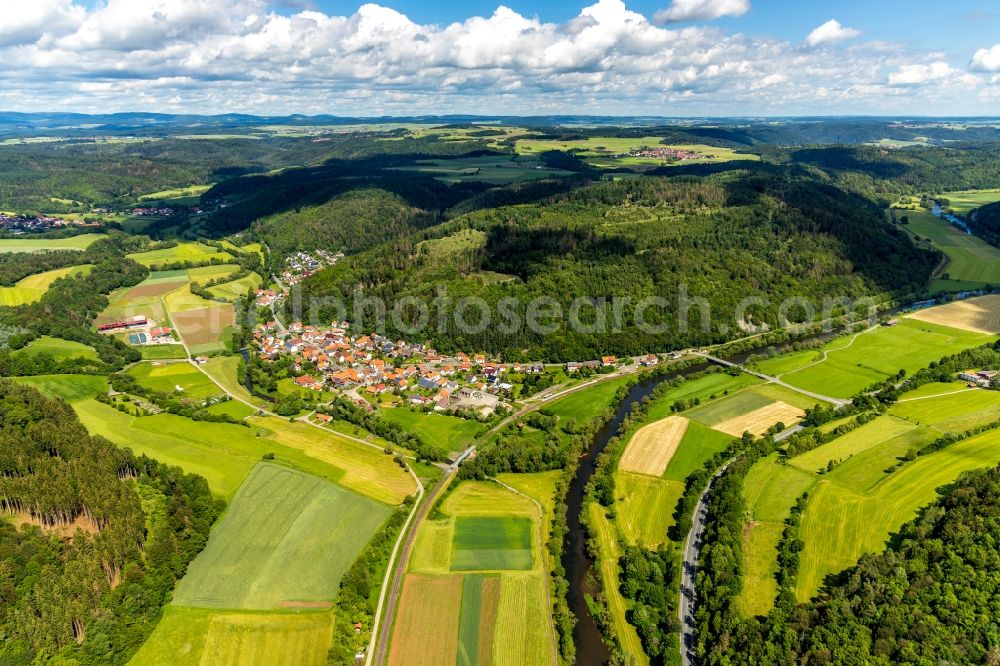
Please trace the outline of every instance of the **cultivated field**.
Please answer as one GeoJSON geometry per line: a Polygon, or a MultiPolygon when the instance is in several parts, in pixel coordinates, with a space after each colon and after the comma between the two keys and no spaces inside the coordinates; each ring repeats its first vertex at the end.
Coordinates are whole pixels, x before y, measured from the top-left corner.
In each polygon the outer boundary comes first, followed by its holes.
{"type": "Polygon", "coordinates": [[[879,327],[851,338],[837,338],[816,353],[796,354],[801,369],[790,369],[781,376],[782,380],[796,387],[822,394],[840,398],[848,398],[876,383],[884,381],[902,369],[911,373],[942,357],[991,341],[992,336],[910,319],[902,319],[895,327],[879,327]]]}
{"type": "Polygon", "coordinates": [[[689,421],[688,426],[680,445],[668,464],[663,475],[664,479],[683,482],[691,473],[700,468],[716,453],[722,451],[732,442],[733,438],[726,434],[693,421],[689,421]]]}
{"type": "Polygon", "coordinates": [[[246,295],[261,287],[263,280],[259,274],[255,273],[251,273],[245,277],[207,289],[214,296],[229,300],[233,300],[246,295]]]}
{"type": "Polygon", "coordinates": [[[530,518],[515,516],[458,516],[455,521],[452,549],[451,567],[452,571],[486,570],[524,570],[532,568],[532,522],[530,518]]]}
{"type": "Polygon", "coordinates": [[[909,314],[908,318],[977,333],[990,334],[1000,334],[1000,295],[989,295],[947,304],[909,314]]]}
{"type": "Polygon", "coordinates": [[[326,653],[332,637],[333,619],[331,613],[317,612],[288,614],[231,612],[200,608],[186,608],[168,605],[154,632],[129,663],[133,666],[195,666],[220,664],[224,666],[269,666],[280,663],[308,666],[321,666],[326,663],[326,653]]]}
{"type": "Polygon", "coordinates": [[[463,587],[463,576],[431,576],[410,573],[406,576],[399,604],[399,610],[395,621],[388,661],[389,666],[434,666],[456,663],[458,652],[458,638],[463,587]]]}
{"type": "Polygon", "coordinates": [[[173,247],[128,255],[132,259],[148,267],[153,268],[167,264],[178,262],[206,262],[216,259],[227,262],[234,258],[228,253],[219,251],[217,248],[200,243],[188,242],[182,242],[173,247]]]}
{"type": "Polygon", "coordinates": [[[15,355],[28,355],[47,354],[58,360],[74,358],[84,358],[96,360],[98,357],[96,351],[93,347],[80,343],[47,336],[43,336],[34,340],[23,348],[14,352],[15,355]]]}
{"type": "Polygon", "coordinates": [[[21,280],[11,287],[0,287],[0,306],[18,306],[39,301],[49,288],[57,279],[73,275],[84,275],[90,272],[93,266],[89,264],[58,269],[29,276],[21,280]]]}
{"type": "Polygon", "coordinates": [[[797,594],[801,601],[816,593],[826,575],[853,565],[862,553],[879,551],[891,533],[915,515],[919,508],[932,502],[937,496],[936,489],[952,481],[964,471],[996,464],[1000,459],[1000,432],[992,431],[959,443],[910,463],[867,492],[858,491],[844,485],[840,479],[819,484],[803,516],[800,535],[805,544],[802,552],[797,594]]]}
{"type": "Polygon", "coordinates": [[[641,428],[630,439],[620,460],[619,469],[626,472],[634,472],[658,477],[662,476],[684,437],[689,421],[681,416],[671,416],[641,428]]]}
{"type": "Polygon", "coordinates": [[[226,334],[231,332],[235,319],[235,314],[232,306],[223,305],[176,312],[171,312],[170,316],[175,328],[192,354],[206,353],[225,350],[226,346],[225,342],[226,334]]]}
{"type": "Polygon", "coordinates": [[[712,428],[736,437],[741,436],[745,431],[757,436],[761,435],[778,422],[788,425],[796,422],[804,416],[804,412],[800,409],[779,401],[760,408],[743,415],[731,418],[714,425],[712,428]]]}
{"type": "Polygon", "coordinates": [[[971,190],[951,192],[946,192],[940,196],[948,200],[951,208],[959,215],[963,216],[975,209],[994,202],[1000,201],[1000,189],[988,189],[984,190],[971,190]]]}
{"type": "Polygon", "coordinates": [[[664,543],[667,539],[667,531],[673,523],[673,515],[676,505],[684,490],[683,481],[658,479],[646,475],[618,472],[615,477],[616,483],[616,499],[615,508],[617,523],[627,541],[631,543],[640,543],[652,547],[664,543]]]}
{"type": "Polygon", "coordinates": [[[882,416],[824,445],[791,459],[789,463],[806,471],[818,472],[826,468],[829,462],[845,460],[914,429],[915,425],[903,419],[890,416],[882,416]]]}
{"type": "Polygon", "coordinates": [[[30,252],[48,250],[81,250],[85,249],[98,240],[107,236],[104,234],[84,234],[67,238],[34,238],[0,239],[0,254],[12,252],[30,252]]]}
{"type": "Polygon", "coordinates": [[[687,417],[700,423],[713,427],[719,424],[769,406],[773,401],[750,390],[744,390],[686,412],[687,417]]]}
{"type": "Polygon", "coordinates": [[[390,663],[439,663],[554,664],[554,638],[548,594],[546,558],[542,554],[541,541],[548,532],[554,511],[554,473],[522,475],[504,474],[503,482],[536,499],[542,510],[531,500],[492,482],[463,481],[449,493],[439,507],[439,517],[422,523],[408,567],[408,573],[392,638],[390,663]],[[453,598],[450,607],[441,609],[431,595],[453,598]],[[483,573],[458,573],[472,570],[483,573]]]}
{"type": "Polygon", "coordinates": [[[340,578],[389,514],[388,507],[344,490],[320,478],[275,465],[258,464],[241,487],[221,520],[213,529],[207,546],[192,563],[172,598],[175,605],[233,609],[275,610],[299,602],[332,602],[337,594],[340,578]]]}

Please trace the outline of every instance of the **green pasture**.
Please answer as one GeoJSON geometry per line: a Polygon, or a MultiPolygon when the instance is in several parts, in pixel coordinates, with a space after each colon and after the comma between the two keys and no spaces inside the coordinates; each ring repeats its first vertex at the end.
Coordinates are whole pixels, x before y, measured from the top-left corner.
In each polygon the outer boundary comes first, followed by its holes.
{"type": "Polygon", "coordinates": [[[977,389],[965,391],[953,392],[937,397],[912,399],[896,403],[891,409],[890,413],[918,425],[929,425],[941,432],[962,432],[1000,419],[1000,392],[977,389]]]}
{"type": "Polygon", "coordinates": [[[387,420],[398,424],[407,430],[421,435],[427,443],[448,452],[464,450],[485,426],[477,422],[457,417],[434,413],[414,411],[404,407],[397,408],[384,408],[381,412],[387,420]]]}
{"type": "Polygon", "coordinates": [[[205,608],[192,608],[167,605],[153,633],[128,664],[132,666],[200,666],[204,664],[224,664],[228,666],[269,666],[280,663],[295,664],[299,666],[325,666],[333,629],[333,615],[327,612],[287,613],[262,613],[222,611],[205,608]]]}
{"type": "Polygon", "coordinates": [[[821,482],[803,515],[800,534],[805,544],[801,557],[797,594],[799,600],[806,600],[818,591],[825,576],[853,565],[863,552],[875,552],[883,548],[889,535],[937,497],[937,489],[951,482],[964,471],[996,464],[1000,459],[1000,431],[991,431],[952,445],[938,452],[921,457],[888,476],[868,491],[853,490],[832,477],[821,482]]]}
{"type": "Polygon", "coordinates": [[[940,278],[936,279],[932,285],[932,292],[951,291],[979,288],[987,284],[1000,285],[1000,250],[977,237],[965,233],[944,220],[940,219],[925,211],[907,211],[909,224],[903,226],[907,231],[943,252],[948,260],[940,278]]]}
{"type": "Polygon", "coordinates": [[[193,366],[186,362],[163,364],[154,363],[139,364],[129,369],[128,373],[134,377],[140,385],[154,392],[162,393],[175,394],[179,397],[198,400],[224,393],[209,378],[193,366]]]}
{"type": "Polygon", "coordinates": [[[455,520],[451,566],[452,571],[485,570],[527,570],[532,568],[532,522],[530,518],[517,516],[458,516],[455,520]]]}
{"type": "Polygon", "coordinates": [[[0,306],[18,306],[39,301],[57,279],[73,275],[86,275],[94,267],[89,264],[64,268],[36,274],[24,278],[11,287],[0,287],[0,306]]]}
{"type": "Polygon", "coordinates": [[[340,579],[391,511],[388,507],[340,488],[326,480],[284,467],[262,463],[257,465],[243,484],[220,521],[213,529],[206,547],[191,564],[175,592],[172,603],[176,605],[236,609],[274,610],[289,603],[331,601],[337,597],[340,579]]]}
{"type": "Polygon", "coordinates": [[[675,387],[671,387],[651,401],[648,408],[648,421],[653,422],[673,414],[672,407],[677,401],[682,400],[690,404],[695,401],[703,402],[726,395],[735,393],[747,387],[761,383],[759,379],[748,374],[742,373],[734,376],[723,372],[708,374],[698,378],[687,380],[675,387]]]}
{"type": "Polygon", "coordinates": [[[906,420],[892,416],[882,416],[850,432],[835,439],[831,442],[791,459],[790,463],[798,468],[812,472],[818,472],[826,468],[829,462],[846,460],[869,449],[914,429],[916,425],[906,420]]]}
{"type": "Polygon", "coordinates": [[[254,409],[237,400],[229,400],[214,404],[206,409],[206,412],[217,415],[226,415],[239,420],[255,415],[257,410],[254,409]]]}
{"type": "Polygon", "coordinates": [[[184,359],[188,357],[187,353],[182,345],[176,344],[160,344],[156,345],[145,345],[139,348],[144,360],[171,360],[184,359]]]}
{"type": "Polygon", "coordinates": [[[19,383],[33,387],[49,397],[62,399],[72,403],[93,398],[99,394],[105,394],[108,390],[108,382],[104,376],[88,375],[37,375],[28,377],[16,377],[10,378],[19,383]]]}
{"type": "Polygon", "coordinates": [[[683,481],[661,479],[642,474],[615,471],[615,522],[625,538],[630,543],[644,544],[648,547],[655,547],[667,541],[667,531],[674,522],[673,514],[677,504],[684,491],[683,481]]]}
{"type": "Polygon", "coordinates": [[[77,358],[84,358],[97,361],[98,357],[96,350],[91,346],[76,342],[48,336],[42,336],[32,341],[25,347],[14,352],[15,355],[30,355],[47,354],[58,360],[77,358]]]}
{"type": "Polygon", "coordinates": [[[497,185],[546,178],[572,176],[573,172],[545,166],[542,162],[535,159],[512,155],[490,155],[488,156],[448,159],[420,160],[414,166],[400,167],[393,167],[394,170],[413,171],[429,175],[448,183],[479,181],[497,185]]]}
{"type": "Polygon", "coordinates": [[[717,453],[725,450],[728,445],[734,441],[733,436],[714,430],[695,421],[690,421],[681,442],[666,468],[663,479],[682,482],[693,472],[703,467],[705,463],[717,453]]]}
{"type": "Polygon", "coordinates": [[[233,300],[247,295],[260,288],[263,282],[262,276],[254,272],[242,278],[216,286],[207,289],[213,296],[229,300],[233,300]]]}
{"type": "Polygon", "coordinates": [[[563,420],[574,418],[580,423],[584,423],[601,414],[612,405],[616,391],[627,382],[627,378],[605,379],[585,388],[557,399],[545,407],[546,411],[556,415],[563,420]]]}
{"type": "Polygon", "coordinates": [[[986,343],[996,337],[902,318],[895,327],[880,327],[859,335],[847,346],[842,338],[833,341],[821,351],[827,352],[825,360],[785,374],[782,380],[796,387],[822,394],[840,398],[848,398],[877,382],[881,382],[896,374],[901,368],[911,373],[944,356],[986,343]]]}
{"type": "Polygon", "coordinates": [[[704,425],[711,426],[770,405],[775,401],[748,389],[736,393],[686,412],[685,416],[704,425]]]}
{"type": "Polygon", "coordinates": [[[174,204],[181,205],[196,205],[199,201],[201,195],[210,190],[213,185],[210,184],[206,185],[192,185],[185,187],[174,188],[143,195],[138,200],[142,202],[150,202],[163,201],[174,204]]]}
{"type": "Polygon", "coordinates": [[[173,247],[128,255],[132,259],[139,263],[151,268],[174,262],[205,262],[215,259],[231,261],[233,257],[228,253],[220,251],[214,247],[195,242],[182,242],[173,247]]]}
{"type": "Polygon", "coordinates": [[[944,193],[940,196],[948,200],[952,209],[960,216],[964,216],[975,209],[994,202],[1000,201],[1000,189],[987,189],[985,190],[972,190],[949,192],[944,193]]]}
{"type": "Polygon", "coordinates": [[[29,237],[12,239],[0,239],[0,253],[29,252],[52,250],[84,250],[99,239],[105,238],[106,234],[97,234],[91,233],[65,238],[43,238],[39,237],[33,238],[29,237]]]}

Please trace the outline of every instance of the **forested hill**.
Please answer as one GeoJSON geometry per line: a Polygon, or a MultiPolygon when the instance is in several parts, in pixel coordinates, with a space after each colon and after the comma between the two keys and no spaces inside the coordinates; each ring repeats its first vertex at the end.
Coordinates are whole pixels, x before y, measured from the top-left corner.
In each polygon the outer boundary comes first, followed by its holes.
{"type": "Polygon", "coordinates": [[[706,656],[706,664],[984,664],[1000,664],[1000,547],[1000,467],[966,474],[936,503],[903,528],[885,553],[865,555],[817,600],[804,605],[782,604],[764,620],[749,620],[716,640],[706,656]],[[733,646],[739,646],[738,657],[734,658],[733,646]]]}
{"type": "MultiPolygon", "coordinates": [[[[768,299],[768,304],[751,310],[755,322],[779,326],[778,305],[786,298],[799,295],[819,303],[824,296],[906,295],[921,291],[938,259],[934,254],[915,248],[903,232],[886,221],[882,209],[868,200],[806,176],[779,169],[773,174],[731,172],[700,178],[646,178],[596,184],[530,204],[481,210],[351,257],[303,282],[304,297],[338,295],[350,301],[357,285],[390,303],[399,296],[416,296],[431,302],[440,284],[455,299],[470,295],[482,297],[494,306],[502,297],[519,297],[523,305],[534,296],[555,297],[567,309],[577,295],[597,298],[662,296],[670,303],[662,312],[668,331],[655,334],[641,334],[629,320],[623,332],[578,332],[563,326],[556,334],[545,336],[527,330],[523,309],[519,311],[521,326],[509,333],[494,325],[471,335],[452,328],[431,331],[434,344],[441,350],[479,350],[560,360],[591,358],[598,352],[623,355],[666,350],[719,341],[738,332],[734,314],[737,303],[749,295],[768,299]],[[678,331],[678,286],[711,302],[714,329],[708,334],[678,331]]],[[[656,311],[651,309],[648,321],[656,323],[656,311]]]]}
{"type": "Polygon", "coordinates": [[[984,206],[973,212],[969,217],[969,222],[974,232],[988,242],[996,246],[1000,247],[1000,202],[984,206]]]}
{"type": "Polygon", "coordinates": [[[193,557],[201,550],[220,508],[212,500],[205,480],[116,447],[101,437],[90,437],[68,404],[46,398],[33,389],[0,378],[0,638],[0,664],[51,663],[124,664],[152,630],[175,583],[193,557]]]}

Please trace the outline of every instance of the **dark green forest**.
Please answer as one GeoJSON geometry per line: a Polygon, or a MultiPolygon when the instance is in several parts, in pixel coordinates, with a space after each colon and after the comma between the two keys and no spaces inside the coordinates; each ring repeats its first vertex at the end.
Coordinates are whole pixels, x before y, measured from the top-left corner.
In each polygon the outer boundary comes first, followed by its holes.
{"type": "Polygon", "coordinates": [[[34,389],[0,379],[0,508],[5,516],[0,521],[0,658],[4,664],[54,663],[124,664],[152,631],[173,588],[194,556],[202,549],[221,507],[212,498],[205,480],[119,448],[100,437],[91,437],[66,402],[47,399],[34,389]]]}

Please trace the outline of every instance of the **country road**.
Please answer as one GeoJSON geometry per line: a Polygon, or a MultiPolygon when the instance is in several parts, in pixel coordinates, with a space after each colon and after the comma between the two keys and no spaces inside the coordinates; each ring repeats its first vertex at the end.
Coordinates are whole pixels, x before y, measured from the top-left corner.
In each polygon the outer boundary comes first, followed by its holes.
{"type": "MultiPolygon", "coordinates": [[[[708,512],[707,507],[710,493],[715,481],[724,473],[736,458],[733,458],[720,468],[710,480],[699,498],[694,514],[691,528],[685,541],[683,553],[682,576],[678,609],[681,626],[681,666],[690,666],[694,665],[695,625],[694,617],[696,593],[695,582],[703,535],[708,512]]],[[[782,432],[775,437],[775,441],[781,441],[802,430],[802,426],[796,426],[782,432]]]]}
{"type": "Polygon", "coordinates": [[[840,407],[850,403],[851,401],[811,392],[789,384],[777,377],[768,375],[751,370],[743,366],[724,359],[718,358],[702,352],[693,352],[694,354],[703,358],[712,363],[731,368],[735,368],[745,373],[814,399],[840,407]]]}

